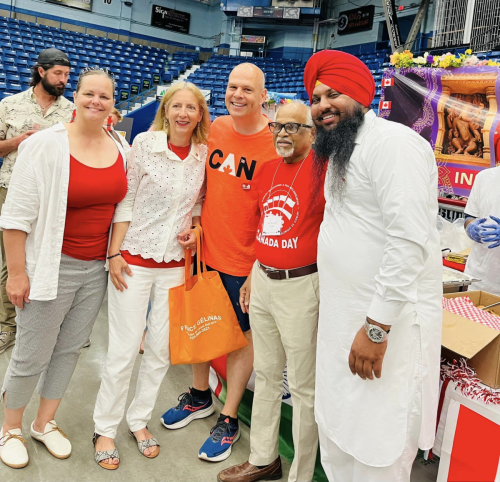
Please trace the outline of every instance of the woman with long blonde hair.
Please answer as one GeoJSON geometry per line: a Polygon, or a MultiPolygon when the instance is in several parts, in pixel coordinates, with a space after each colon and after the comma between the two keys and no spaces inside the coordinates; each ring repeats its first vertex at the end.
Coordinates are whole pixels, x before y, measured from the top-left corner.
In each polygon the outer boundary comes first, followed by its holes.
{"type": "Polygon", "coordinates": [[[136,440],[140,452],[149,459],[159,455],[159,444],[147,428],[162,382],[170,365],[169,344],[169,289],[182,284],[184,280],[184,249],[195,247],[195,237],[190,225],[200,220],[210,118],[206,102],[200,90],[191,83],[183,82],[171,86],[162,98],[151,130],[140,134],[134,140],[128,166],[128,193],[117,208],[108,252],[110,277],[108,288],[109,347],[94,413],[96,461],[104,468],[111,470],[118,468],[119,456],[114,443],[118,426],[124,415],[130,379],[145,326],[149,297],[152,301],[145,343],[145,352],[142,359],[134,398],[126,414],[130,435],[136,440]]]}

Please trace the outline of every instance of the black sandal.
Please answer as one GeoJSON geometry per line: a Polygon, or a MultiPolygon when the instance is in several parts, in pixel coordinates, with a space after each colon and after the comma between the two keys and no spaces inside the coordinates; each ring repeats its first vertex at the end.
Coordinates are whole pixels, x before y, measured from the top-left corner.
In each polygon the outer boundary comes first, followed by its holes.
{"type": "Polygon", "coordinates": [[[160,445],[154,437],[146,440],[138,441],[135,436],[133,432],[129,429],[129,435],[136,441],[138,448],[142,455],[148,458],[156,458],[159,454],[159,449],[160,445]],[[144,453],[146,448],[157,447],[149,456],[144,453]]]}
{"type": "MultiPolygon", "coordinates": [[[[105,469],[110,470],[115,470],[119,467],[119,463],[117,464],[112,464],[104,463],[103,460],[117,458],[119,461],[119,454],[116,446],[114,449],[105,451],[99,451],[95,452],[95,459],[98,465],[105,469]]],[[[96,441],[101,435],[94,433],[92,440],[95,448],[96,441]]]]}

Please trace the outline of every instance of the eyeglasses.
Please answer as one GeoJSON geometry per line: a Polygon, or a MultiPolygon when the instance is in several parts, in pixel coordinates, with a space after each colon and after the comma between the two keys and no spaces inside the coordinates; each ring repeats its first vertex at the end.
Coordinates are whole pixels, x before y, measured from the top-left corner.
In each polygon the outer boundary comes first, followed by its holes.
{"type": "Polygon", "coordinates": [[[272,122],[267,124],[271,133],[275,133],[279,134],[284,127],[286,132],[289,134],[295,134],[299,131],[300,127],[311,128],[313,127],[305,124],[295,123],[289,123],[283,124],[276,122],[272,122]]]}

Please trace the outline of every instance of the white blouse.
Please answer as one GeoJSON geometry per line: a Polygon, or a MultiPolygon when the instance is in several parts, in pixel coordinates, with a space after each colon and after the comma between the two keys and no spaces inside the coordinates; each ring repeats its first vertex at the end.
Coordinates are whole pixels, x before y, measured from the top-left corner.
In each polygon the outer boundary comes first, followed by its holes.
{"type": "Polygon", "coordinates": [[[177,236],[191,225],[193,216],[200,216],[204,197],[205,164],[208,146],[193,144],[187,158],[182,160],[168,148],[167,135],[161,131],[147,131],[136,136],[129,159],[127,172],[128,188],[126,196],[116,209],[114,222],[131,222],[120,249],[128,251],[133,255],[139,255],[145,259],[153,259],[157,262],[180,261],[184,256],[184,250],[178,242],[177,236]]]}
{"type": "MultiPolygon", "coordinates": [[[[63,124],[59,123],[54,126],[34,134],[20,144],[18,156],[15,163],[6,200],[2,208],[0,219],[0,228],[27,232],[26,245],[26,269],[30,282],[30,300],[46,301],[55,299],[57,295],[59,272],[66,217],[69,180],[70,176],[70,154],[68,132],[63,124]]],[[[127,158],[122,145],[114,139],[126,167],[127,158]]]]}

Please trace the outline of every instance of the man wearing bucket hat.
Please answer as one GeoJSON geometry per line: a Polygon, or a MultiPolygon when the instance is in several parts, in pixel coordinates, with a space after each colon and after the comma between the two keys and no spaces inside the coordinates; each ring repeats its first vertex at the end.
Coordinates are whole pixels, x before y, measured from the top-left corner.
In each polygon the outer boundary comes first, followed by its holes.
{"type": "MultiPolygon", "coordinates": [[[[0,210],[5,201],[13,168],[17,157],[19,144],[39,130],[47,128],[59,122],[69,122],[75,106],[63,96],[70,71],[70,61],[65,53],[55,48],[49,48],[40,52],[37,62],[32,69],[32,76],[29,89],[21,93],[4,98],[0,103],[0,157],[3,157],[3,163],[0,169],[0,210]]],[[[16,324],[15,319],[16,314],[14,306],[9,300],[6,292],[7,270],[6,259],[2,233],[0,230],[0,245],[2,261],[0,280],[0,354],[15,343],[16,324]]]]}
{"type": "Polygon", "coordinates": [[[322,464],[329,480],[337,482],[409,482],[411,469],[418,448],[429,449],[433,446],[438,401],[440,364],[442,275],[439,235],[436,228],[437,206],[437,170],[433,152],[428,142],[406,126],[377,117],[370,107],[374,97],[375,83],[367,67],[356,57],[340,51],[322,51],[312,56],[305,67],[304,82],[311,101],[311,110],[317,131],[314,159],[318,178],[327,165],[325,188],[326,207],[318,241],[318,264],[320,299],[317,350],[315,414],[319,430],[322,464]]]}

